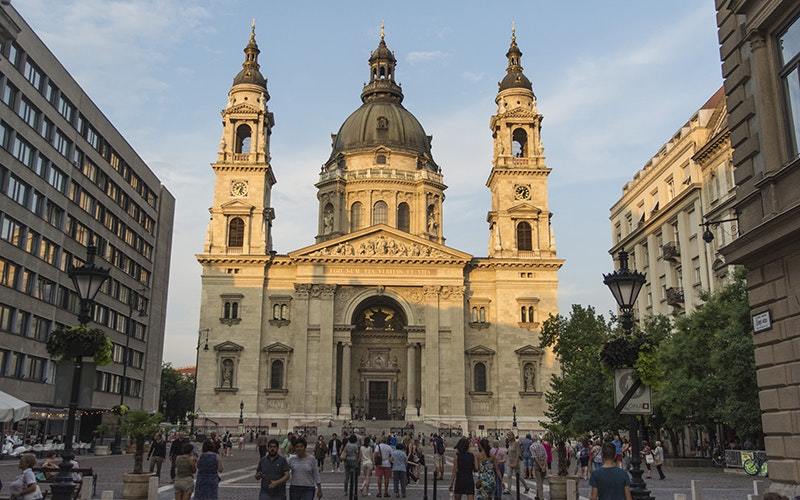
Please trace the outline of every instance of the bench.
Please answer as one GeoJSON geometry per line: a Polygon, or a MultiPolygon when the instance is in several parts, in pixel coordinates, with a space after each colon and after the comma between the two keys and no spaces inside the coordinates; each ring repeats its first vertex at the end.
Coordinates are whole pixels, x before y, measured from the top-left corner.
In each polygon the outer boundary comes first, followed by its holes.
{"type": "MultiPolygon", "coordinates": [[[[56,482],[57,475],[59,474],[59,469],[55,469],[39,467],[33,467],[32,470],[35,474],[42,473],[47,478],[43,481],[38,481],[40,486],[47,485],[51,485],[56,482]]],[[[91,497],[96,497],[96,488],[98,476],[94,472],[92,468],[85,468],[81,467],[71,469],[71,473],[78,473],[84,478],[88,477],[92,478],[92,488],[91,497]]],[[[76,484],[73,496],[74,499],[79,499],[83,483],[82,482],[76,484]]],[[[42,489],[43,498],[50,498],[52,493],[50,489],[46,490],[42,489]]]]}

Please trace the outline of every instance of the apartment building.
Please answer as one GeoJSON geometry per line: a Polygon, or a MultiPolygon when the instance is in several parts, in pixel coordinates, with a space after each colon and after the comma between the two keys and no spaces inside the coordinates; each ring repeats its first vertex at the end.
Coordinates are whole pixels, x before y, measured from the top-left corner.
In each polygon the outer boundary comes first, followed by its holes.
{"type": "Polygon", "coordinates": [[[130,407],[156,411],[158,404],[174,207],[174,198],[15,9],[6,3],[1,6],[0,23],[16,29],[0,29],[3,41],[0,51],[0,389],[32,404],[34,415],[48,422],[50,433],[59,434],[67,396],[62,386],[68,366],[55,364],[46,353],[46,338],[59,324],[75,325],[79,301],[67,272],[70,264],[78,266],[85,260],[90,242],[98,247],[98,264],[110,268],[110,277],[98,296],[92,325],[103,329],[113,342],[113,363],[90,372],[83,384],[95,389],[82,396],[83,431],[107,409],[120,403],[121,395],[130,407]]]}
{"type": "Polygon", "coordinates": [[[735,218],[732,208],[734,183],[732,174],[731,151],[724,92],[721,87],[659,150],[624,186],[622,196],[610,209],[613,247],[609,251],[615,258],[620,249],[630,253],[630,266],[646,274],[647,281],[635,306],[638,317],[657,314],[674,314],[691,311],[701,302],[702,292],[715,290],[728,276],[728,267],[717,249],[736,237],[736,221],[715,222],[735,218]],[[704,222],[712,222],[706,235],[704,222]]]}

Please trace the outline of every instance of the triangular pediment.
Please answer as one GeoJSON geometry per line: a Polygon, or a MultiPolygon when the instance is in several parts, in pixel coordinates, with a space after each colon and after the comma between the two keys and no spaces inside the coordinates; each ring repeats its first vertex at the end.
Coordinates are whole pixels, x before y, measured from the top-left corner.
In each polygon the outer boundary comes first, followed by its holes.
{"type": "Polygon", "coordinates": [[[541,213],[542,209],[530,203],[524,202],[507,209],[509,213],[541,213]]]}
{"type": "Polygon", "coordinates": [[[243,351],[244,347],[240,345],[230,341],[226,341],[221,343],[214,346],[214,351],[231,352],[236,352],[243,351]]]}
{"type": "Polygon", "coordinates": [[[289,258],[306,260],[327,259],[358,260],[369,260],[373,259],[399,261],[412,261],[427,260],[465,262],[473,259],[470,254],[442,245],[383,224],[379,224],[321,243],[300,249],[289,253],[289,258]]]}
{"type": "Polygon", "coordinates": [[[220,205],[220,209],[225,213],[234,214],[244,214],[249,213],[256,207],[239,199],[234,199],[223,203],[220,205]]]}
{"type": "Polygon", "coordinates": [[[246,113],[258,114],[261,110],[254,106],[248,103],[239,103],[227,109],[227,113],[231,114],[235,113],[239,114],[246,113]]]}
{"type": "Polygon", "coordinates": [[[488,347],[482,345],[478,345],[466,350],[465,349],[465,354],[470,355],[483,355],[485,356],[490,355],[494,355],[495,351],[488,347]]]}
{"type": "Polygon", "coordinates": [[[263,351],[273,353],[291,353],[293,350],[293,348],[287,345],[280,342],[275,342],[263,348],[263,351]]]}
{"type": "Polygon", "coordinates": [[[521,356],[524,355],[534,356],[535,355],[541,355],[545,352],[542,348],[531,345],[527,345],[515,350],[516,354],[521,356]]]}

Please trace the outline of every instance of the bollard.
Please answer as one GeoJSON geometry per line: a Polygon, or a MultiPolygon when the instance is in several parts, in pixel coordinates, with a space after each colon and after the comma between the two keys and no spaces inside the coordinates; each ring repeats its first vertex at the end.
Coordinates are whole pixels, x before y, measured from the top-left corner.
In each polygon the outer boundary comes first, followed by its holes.
{"type": "Polygon", "coordinates": [[[151,476],[149,480],[148,487],[148,500],[159,500],[159,491],[158,493],[159,485],[159,478],[155,476],[151,476]]]}
{"type": "Polygon", "coordinates": [[[423,500],[428,500],[428,470],[427,465],[422,469],[424,470],[423,493],[423,500]]]}
{"type": "Polygon", "coordinates": [[[573,479],[566,479],[566,491],[568,500],[578,500],[578,492],[577,481],[573,479]]]}
{"type": "Polygon", "coordinates": [[[702,495],[697,483],[699,482],[696,480],[691,480],[691,500],[702,500],[702,495]]]}
{"type": "Polygon", "coordinates": [[[687,500],[687,498],[686,494],[681,494],[677,493],[675,494],[674,495],[674,500],[687,500]]]}
{"type": "Polygon", "coordinates": [[[759,489],[760,491],[759,485],[765,481],[761,480],[754,480],[753,483],[753,495],[757,497],[760,493],[759,489]]]}
{"type": "Polygon", "coordinates": [[[515,476],[516,482],[516,486],[515,484],[516,490],[516,500],[520,500],[521,496],[520,479],[520,473],[518,469],[515,476]]]}
{"type": "Polygon", "coordinates": [[[433,500],[437,500],[438,488],[438,475],[434,473],[433,482],[433,487],[432,498],[433,500]]]}
{"type": "Polygon", "coordinates": [[[101,500],[114,500],[114,491],[112,490],[107,490],[102,492],[101,496],[101,500]]]}

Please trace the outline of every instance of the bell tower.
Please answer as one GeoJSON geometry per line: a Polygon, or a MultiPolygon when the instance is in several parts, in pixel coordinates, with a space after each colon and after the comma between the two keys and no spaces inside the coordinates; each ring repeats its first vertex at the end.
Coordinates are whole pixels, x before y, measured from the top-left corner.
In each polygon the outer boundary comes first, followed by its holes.
{"type": "Polygon", "coordinates": [[[490,121],[493,140],[492,170],[486,183],[492,194],[492,206],[487,218],[490,232],[488,256],[498,258],[540,258],[555,257],[555,244],[550,225],[551,214],[548,207],[548,189],[547,180],[550,170],[545,164],[544,151],[541,141],[541,129],[542,115],[538,113],[536,100],[530,80],[525,76],[521,62],[522,53],[517,44],[515,28],[512,28],[511,44],[506,55],[508,62],[505,76],[499,84],[499,90],[496,97],[497,111],[490,121]]]}
{"type": "Polygon", "coordinates": [[[236,76],[229,92],[226,107],[221,111],[222,121],[222,132],[217,155],[217,160],[212,166],[216,176],[215,192],[204,251],[208,254],[232,254],[267,255],[272,250],[271,227],[274,214],[270,201],[272,187],[276,182],[270,164],[269,142],[274,121],[273,114],[268,110],[267,103],[270,97],[267,88],[267,81],[260,71],[258,60],[259,51],[255,36],[255,23],[253,22],[248,43],[244,49],[245,57],[241,70],[236,76]]]}

